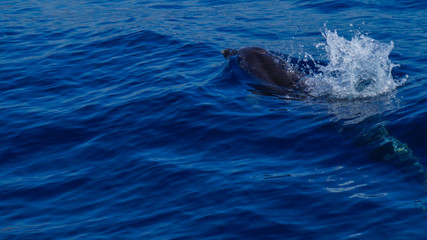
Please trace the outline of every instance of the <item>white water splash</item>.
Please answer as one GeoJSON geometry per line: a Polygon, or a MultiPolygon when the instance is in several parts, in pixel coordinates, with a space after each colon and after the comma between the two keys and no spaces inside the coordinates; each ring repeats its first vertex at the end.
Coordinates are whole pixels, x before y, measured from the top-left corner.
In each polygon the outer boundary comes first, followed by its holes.
{"type": "Polygon", "coordinates": [[[311,76],[305,79],[307,90],[311,95],[318,96],[327,96],[340,99],[349,98],[363,98],[381,95],[392,91],[405,82],[407,78],[398,80],[393,79],[391,72],[393,67],[397,66],[390,61],[389,56],[394,46],[393,41],[389,44],[382,43],[371,38],[361,34],[357,34],[349,41],[338,35],[336,31],[333,32],[326,29],[322,34],[326,40],[326,44],[318,44],[316,47],[324,46],[329,63],[325,66],[319,66],[320,73],[311,76]]]}

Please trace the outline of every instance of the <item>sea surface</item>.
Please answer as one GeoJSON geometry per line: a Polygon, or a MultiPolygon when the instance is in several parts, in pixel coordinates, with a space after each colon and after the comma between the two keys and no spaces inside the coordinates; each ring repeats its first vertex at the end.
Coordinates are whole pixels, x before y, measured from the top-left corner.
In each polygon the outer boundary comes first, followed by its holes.
{"type": "Polygon", "coordinates": [[[391,0],[253,1],[162,0],[68,1],[2,0],[0,4],[0,239],[309,239],[427,239],[427,5],[424,0],[408,1],[391,0]],[[228,61],[220,54],[223,48],[262,47],[282,57],[292,68],[305,74],[306,88],[287,92],[273,90],[244,73],[234,59],[228,61]]]}

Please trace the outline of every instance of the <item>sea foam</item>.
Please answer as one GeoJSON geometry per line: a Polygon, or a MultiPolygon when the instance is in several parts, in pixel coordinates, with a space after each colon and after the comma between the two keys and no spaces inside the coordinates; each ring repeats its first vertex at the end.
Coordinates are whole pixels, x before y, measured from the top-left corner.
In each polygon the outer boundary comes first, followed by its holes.
{"type": "Polygon", "coordinates": [[[392,69],[397,66],[390,61],[389,56],[394,46],[393,41],[388,44],[380,42],[358,32],[350,41],[338,35],[337,31],[332,31],[325,29],[322,33],[327,43],[320,43],[315,46],[318,48],[324,47],[327,57],[328,62],[326,66],[318,66],[319,72],[307,77],[305,81],[307,91],[314,96],[326,96],[339,99],[348,99],[372,97],[384,94],[392,91],[405,82],[407,78],[399,79],[393,79],[392,73],[392,69]]]}

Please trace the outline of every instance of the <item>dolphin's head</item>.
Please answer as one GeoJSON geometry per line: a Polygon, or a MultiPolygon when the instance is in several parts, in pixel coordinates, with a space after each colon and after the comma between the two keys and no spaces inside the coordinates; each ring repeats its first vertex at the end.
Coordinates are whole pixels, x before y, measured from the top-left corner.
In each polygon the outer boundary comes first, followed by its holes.
{"type": "Polygon", "coordinates": [[[237,50],[228,48],[225,49],[221,51],[221,52],[226,59],[229,59],[231,56],[236,55],[237,55],[237,50]]]}

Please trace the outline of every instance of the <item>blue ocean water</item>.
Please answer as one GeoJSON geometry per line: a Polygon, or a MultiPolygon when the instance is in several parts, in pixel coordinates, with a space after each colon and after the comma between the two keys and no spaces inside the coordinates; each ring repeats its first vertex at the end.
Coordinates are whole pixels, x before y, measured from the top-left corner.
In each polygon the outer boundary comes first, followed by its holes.
{"type": "Polygon", "coordinates": [[[426,134],[427,102],[427,22],[425,1],[371,0],[349,1],[280,1],[276,0],[250,1],[161,0],[79,1],[15,1],[3,0],[0,7],[0,239],[425,239],[427,234],[426,134]],[[237,65],[224,59],[220,51],[226,47],[239,48],[245,46],[259,46],[292,59],[305,72],[312,83],[310,91],[286,95],[269,91],[242,75],[237,65]],[[370,73],[368,87],[346,88],[362,78],[357,73],[370,73]],[[368,95],[354,94],[365,89],[371,90],[368,95]]]}

